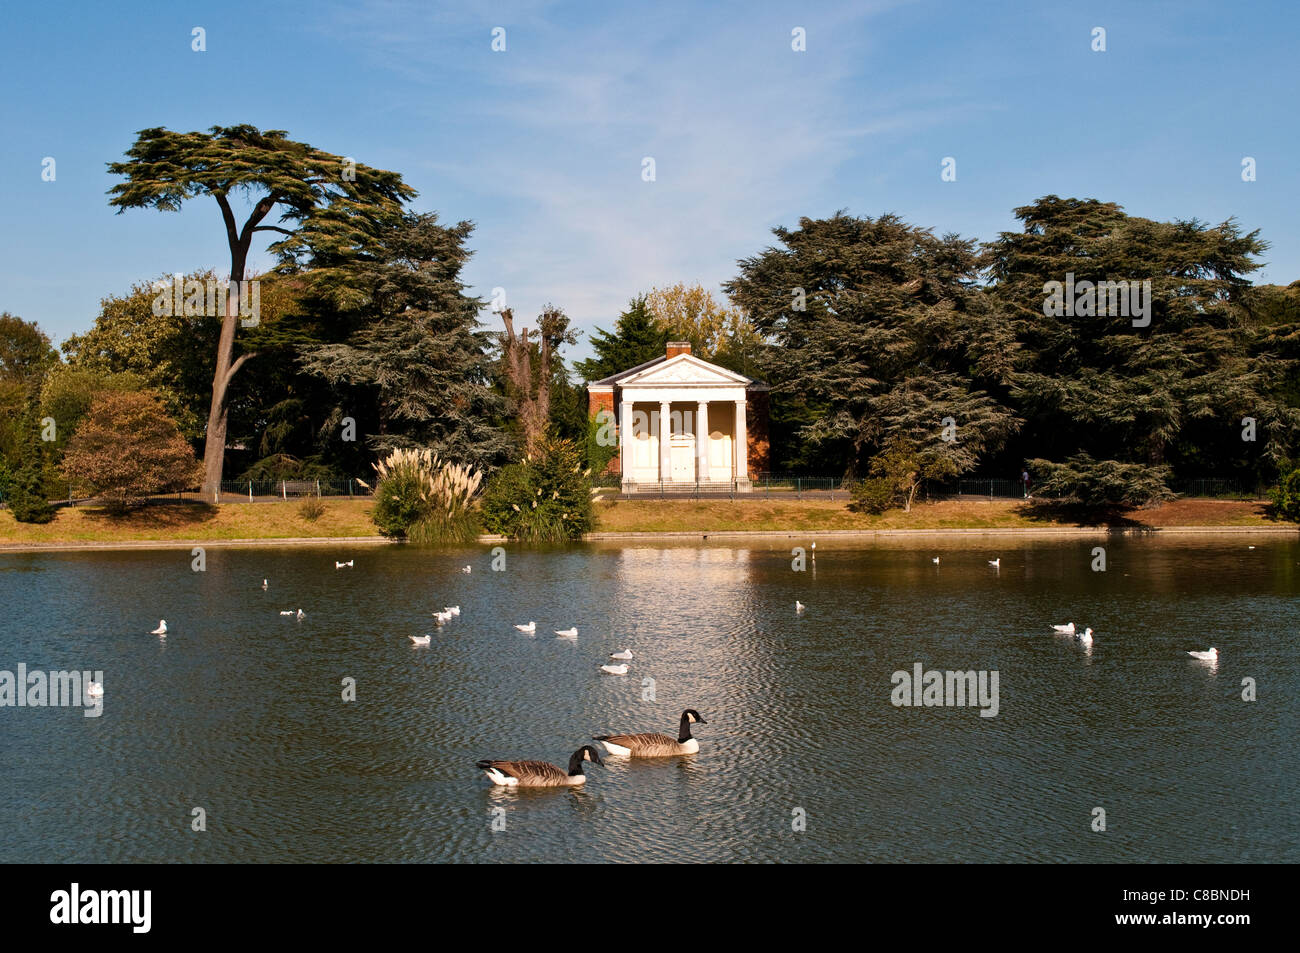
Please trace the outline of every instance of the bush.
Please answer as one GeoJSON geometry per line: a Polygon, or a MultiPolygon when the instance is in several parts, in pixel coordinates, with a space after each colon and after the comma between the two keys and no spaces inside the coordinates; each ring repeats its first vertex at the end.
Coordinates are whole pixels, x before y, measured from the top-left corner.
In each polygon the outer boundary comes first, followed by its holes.
{"type": "Polygon", "coordinates": [[[851,489],[852,498],[849,508],[854,511],[872,514],[881,514],[895,505],[896,497],[894,482],[887,478],[878,477],[862,480],[853,485],[851,489]]]}
{"type": "Polygon", "coordinates": [[[484,527],[491,532],[530,542],[557,542],[579,538],[594,526],[590,469],[583,470],[580,449],[571,441],[549,438],[542,442],[537,453],[498,471],[485,490],[481,506],[484,527]]]}
{"type": "Polygon", "coordinates": [[[187,489],[197,485],[202,478],[202,469],[191,448],[156,396],[149,392],[107,391],[96,397],[87,415],[69,441],[61,469],[70,481],[89,490],[111,511],[121,511],[143,502],[151,494],[187,489]]]}
{"type": "Polygon", "coordinates": [[[25,461],[11,478],[6,501],[15,520],[24,523],[43,524],[51,522],[55,517],[56,511],[49,501],[45,488],[42,471],[38,461],[25,461]]]}
{"type": "Polygon", "coordinates": [[[443,463],[433,451],[398,449],[375,466],[379,478],[375,491],[376,502],[372,514],[372,520],[383,535],[428,545],[471,541],[477,533],[477,520],[471,505],[483,476],[469,467],[443,463]]]}
{"type": "Polygon", "coordinates": [[[299,516],[305,520],[313,522],[320,518],[325,512],[326,507],[319,495],[313,492],[303,497],[298,508],[299,516]]]}
{"type": "Polygon", "coordinates": [[[1039,474],[1035,491],[1038,495],[1050,495],[1073,499],[1090,507],[1146,506],[1173,499],[1175,495],[1166,485],[1172,473],[1168,466],[1157,466],[1108,460],[1095,460],[1087,453],[1071,456],[1063,464],[1036,458],[1027,462],[1028,471],[1039,474]]]}
{"type": "Polygon", "coordinates": [[[1279,485],[1272,493],[1272,507],[1273,515],[1289,521],[1300,522],[1300,469],[1295,469],[1282,479],[1279,485]]]}

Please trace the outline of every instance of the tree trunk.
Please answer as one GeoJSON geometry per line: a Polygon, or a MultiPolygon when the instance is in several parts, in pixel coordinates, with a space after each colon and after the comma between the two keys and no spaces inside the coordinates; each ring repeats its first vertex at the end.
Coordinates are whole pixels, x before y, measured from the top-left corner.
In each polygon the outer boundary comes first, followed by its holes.
{"type": "MultiPolygon", "coordinates": [[[[224,467],[224,455],[228,426],[227,390],[232,373],[232,362],[235,331],[238,321],[237,307],[233,307],[228,295],[219,343],[213,385],[213,391],[205,439],[204,464],[205,472],[203,494],[205,500],[218,501],[220,485],[224,467]]],[[[242,266],[238,279],[234,279],[232,268],[232,280],[242,280],[242,266]]]]}

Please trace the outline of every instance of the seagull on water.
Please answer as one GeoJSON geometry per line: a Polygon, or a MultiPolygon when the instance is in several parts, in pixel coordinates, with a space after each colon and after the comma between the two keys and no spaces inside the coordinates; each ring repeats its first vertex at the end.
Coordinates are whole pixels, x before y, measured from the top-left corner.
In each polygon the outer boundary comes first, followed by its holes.
{"type": "Polygon", "coordinates": [[[933,564],[938,565],[939,565],[940,561],[940,557],[936,556],[931,559],[933,564]]]}
{"type": "Polygon", "coordinates": [[[806,608],[806,606],[798,600],[796,600],[795,607],[796,614],[802,614],[806,608]]]}
{"type": "Polygon", "coordinates": [[[1076,636],[1079,642],[1086,648],[1090,648],[1093,641],[1093,631],[1089,626],[1084,632],[1076,636]]]}
{"type": "Polygon", "coordinates": [[[519,631],[525,634],[531,635],[535,633],[536,629],[536,625],[534,621],[531,621],[526,624],[516,624],[514,627],[519,631]]]}
{"type": "Polygon", "coordinates": [[[607,674],[617,676],[626,676],[629,667],[627,664],[607,665],[609,664],[600,666],[600,670],[607,674]]]}
{"type": "Polygon", "coordinates": [[[1074,635],[1076,631],[1075,625],[1072,621],[1063,625],[1053,624],[1052,628],[1057,634],[1074,635]]]}
{"type": "Polygon", "coordinates": [[[294,615],[294,610],[283,610],[278,613],[282,616],[290,616],[294,615]]]}
{"type": "Polygon", "coordinates": [[[1217,648],[1212,647],[1207,651],[1189,651],[1186,653],[1198,660],[1215,662],[1218,658],[1218,653],[1217,648]]]}
{"type": "Polygon", "coordinates": [[[88,697],[95,698],[102,697],[104,693],[102,683],[95,682],[91,681],[86,688],[86,694],[88,697]]]}
{"type": "Polygon", "coordinates": [[[472,568],[471,565],[465,565],[461,570],[461,572],[468,574],[472,572],[472,568]]]}
{"type": "Polygon", "coordinates": [[[446,624],[453,616],[452,612],[446,611],[441,612],[435,611],[432,615],[439,626],[446,624]]]}
{"type": "Polygon", "coordinates": [[[168,628],[165,620],[161,620],[157,628],[149,633],[161,636],[166,636],[168,632],[168,628]]]}
{"type": "Polygon", "coordinates": [[[296,618],[301,621],[305,616],[305,612],[300,608],[296,611],[296,618]]]}
{"type": "Polygon", "coordinates": [[[414,644],[418,646],[422,646],[430,644],[431,636],[426,634],[421,636],[408,636],[414,644]]]}
{"type": "Polygon", "coordinates": [[[616,653],[612,653],[609,657],[616,660],[629,660],[633,659],[633,653],[629,650],[623,650],[616,653]]]}
{"type": "Polygon", "coordinates": [[[343,568],[353,568],[354,564],[354,560],[350,560],[346,562],[342,562],[336,561],[335,566],[336,570],[343,568]]]}
{"type": "Polygon", "coordinates": [[[989,560],[988,563],[991,566],[995,568],[1000,568],[1000,557],[993,560],[989,560]]]}
{"type": "Polygon", "coordinates": [[[268,580],[264,578],[262,586],[263,591],[269,590],[268,589],[268,580]]]}
{"type": "Polygon", "coordinates": [[[461,613],[460,606],[451,606],[449,607],[444,607],[443,611],[453,617],[458,617],[461,613]]]}
{"type": "Polygon", "coordinates": [[[578,637],[578,631],[576,627],[572,627],[565,630],[553,630],[558,638],[574,640],[578,637]]]}

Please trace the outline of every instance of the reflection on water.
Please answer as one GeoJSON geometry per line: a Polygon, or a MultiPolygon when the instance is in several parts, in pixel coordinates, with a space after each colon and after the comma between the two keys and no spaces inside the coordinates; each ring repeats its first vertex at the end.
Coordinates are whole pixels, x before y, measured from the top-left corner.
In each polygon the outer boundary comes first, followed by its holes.
{"type": "Polygon", "coordinates": [[[403,548],[209,549],[206,573],[191,573],[188,551],[0,555],[0,669],[102,669],[104,717],[64,709],[0,708],[0,861],[1300,861],[1300,828],[1289,805],[1297,786],[1297,671],[1292,624],[1300,549],[1292,539],[1140,539],[1037,541],[977,538],[873,543],[821,540],[804,573],[791,570],[793,539],[724,544],[603,544],[552,550],[509,549],[506,573],[492,572],[486,549],[439,554],[403,548]],[[698,755],[652,761],[607,759],[579,790],[509,791],[492,788],[473,765],[479,758],[544,759],[561,766],[591,735],[625,731],[674,732],[684,707],[703,713],[698,755]],[[891,674],[919,663],[926,669],[998,671],[999,714],[982,719],[977,708],[893,707],[891,674]],[[635,653],[627,678],[601,676],[597,667],[622,648],[635,653]],[[1050,628],[1067,620],[1095,629],[1091,648],[1050,628]],[[429,613],[458,603],[463,614],[436,632],[429,613]],[[1106,546],[1107,571],[1091,571],[1095,545],[1106,546]],[[194,807],[205,809],[207,832],[189,830],[194,807]],[[1257,681],[1259,701],[1241,701],[1244,678],[1257,681]],[[1091,831],[1093,808],[1105,808],[1108,831],[1091,831]],[[433,631],[432,645],[415,647],[407,636],[433,631]],[[580,636],[572,643],[551,634],[574,624],[580,636]],[[1186,655],[1216,646],[1217,664],[1186,655]],[[355,569],[335,573],[333,560],[356,558],[355,569]],[[166,617],[166,642],[146,633],[166,617]],[[535,619],[535,639],[512,628],[535,619]],[[305,620],[278,615],[302,606],[305,620]]]}

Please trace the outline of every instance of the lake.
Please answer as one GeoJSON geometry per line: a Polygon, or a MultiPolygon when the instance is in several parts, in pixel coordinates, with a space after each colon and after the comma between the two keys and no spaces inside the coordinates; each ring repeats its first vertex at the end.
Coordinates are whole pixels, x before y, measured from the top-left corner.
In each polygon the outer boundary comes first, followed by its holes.
{"type": "Polygon", "coordinates": [[[0,670],[102,670],[103,713],[52,707],[0,707],[0,861],[53,862],[732,862],[1298,862],[1300,854],[1296,600],[1300,587],[1300,541],[1287,535],[1182,538],[818,540],[816,559],[794,572],[791,539],[599,543],[556,549],[505,548],[505,571],[493,571],[489,546],[440,553],[401,546],[209,548],[199,573],[188,550],[0,554],[0,670]],[[486,757],[566,761],[591,735],[622,731],[675,733],[684,707],[703,714],[698,755],[588,765],[585,788],[515,792],[492,788],[473,763],[486,757]],[[922,670],[997,672],[997,715],[982,718],[980,706],[895,706],[895,672],[922,670]],[[1069,620],[1096,630],[1091,651],[1050,629],[1069,620]],[[622,648],[635,654],[628,677],[603,676],[597,667],[622,648]],[[435,632],[430,612],[458,603],[462,615],[435,632]],[[1222,655],[1215,665],[1184,654],[1214,645],[1222,655]],[[1095,546],[1105,547],[1106,571],[1093,571],[1095,546]],[[1243,701],[1243,679],[1254,679],[1257,701],[1243,701]],[[573,644],[552,634],[571,625],[580,630],[573,644]],[[149,633],[163,617],[171,630],[165,641],[149,633]],[[432,632],[432,644],[416,648],[407,636],[432,632]],[[345,679],[355,679],[355,701],[344,701],[345,679]],[[535,639],[512,628],[536,620],[535,639]],[[206,830],[191,830],[200,807],[206,830]]]}

